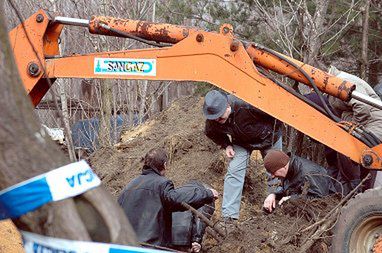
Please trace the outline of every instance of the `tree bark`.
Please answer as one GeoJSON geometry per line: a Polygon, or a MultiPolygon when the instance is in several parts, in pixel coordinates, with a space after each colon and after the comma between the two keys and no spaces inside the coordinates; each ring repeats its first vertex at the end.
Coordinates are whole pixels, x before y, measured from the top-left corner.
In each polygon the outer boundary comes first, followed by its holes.
{"type": "MultiPolygon", "coordinates": [[[[32,104],[27,96],[17,71],[7,34],[4,16],[3,2],[0,2],[0,72],[1,76],[0,83],[1,108],[0,113],[0,190],[69,163],[68,159],[52,140],[48,137],[40,126],[34,113],[32,104]]],[[[110,242],[135,245],[135,236],[122,210],[101,186],[76,197],[76,201],[69,199],[48,204],[15,220],[16,226],[21,229],[49,236],[69,239],[84,240],[93,240],[99,232],[95,229],[88,226],[83,220],[85,216],[93,218],[106,226],[97,229],[107,230],[107,236],[102,237],[110,242]],[[81,213],[76,206],[76,202],[82,201],[89,204],[81,213]],[[99,215],[90,215],[95,212],[99,215]]]]}
{"type": "MultiPolygon", "coordinates": [[[[101,109],[99,129],[99,133],[98,138],[100,147],[112,147],[111,132],[112,98],[113,94],[112,93],[112,79],[101,79],[100,82],[101,104],[101,109]]],[[[106,10],[112,6],[110,0],[103,0],[103,14],[108,16],[109,12],[106,10]]],[[[101,51],[110,51],[110,46],[106,40],[102,40],[101,45],[101,51]]]]}
{"type": "MultiPolygon", "coordinates": [[[[307,1],[305,0],[303,6],[304,6],[304,14],[300,8],[297,13],[301,15],[297,18],[301,21],[299,21],[299,30],[303,40],[303,34],[307,34],[307,38],[303,42],[302,52],[303,58],[303,62],[310,65],[318,65],[317,56],[319,55],[322,44],[322,36],[325,30],[325,17],[327,13],[329,2],[328,0],[315,0],[315,4],[316,8],[315,13],[313,16],[309,13],[307,5],[307,1]]],[[[304,144],[304,139],[306,138],[304,134],[292,128],[290,136],[291,140],[289,148],[298,156],[302,156],[305,148],[306,150],[306,144],[304,144]]],[[[305,85],[299,84],[299,89],[303,94],[310,93],[311,88],[305,85]]],[[[316,155],[313,153],[309,154],[306,156],[313,157],[316,155]]],[[[316,143],[312,143],[313,146],[322,144],[316,143]]],[[[311,149],[314,150],[318,149],[318,146],[311,149]]]]}
{"type": "Polygon", "coordinates": [[[368,42],[369,18],[369,14],[370,0],[365,0],[365,6],[362,12],[363,16],[362,35],[362,48],[361,53],[362,51],[361,60],[361,71],[360,75],[363,80],[368,81],[367,79],[368,65],[368,42]]]}
{"type": "Polygon", "coordinates": [[[311,65],[316,65],[317,57],[321,48],[322,44],[322,36],[325,30],[325,17],[327,13],[329,2],[328,0],[316,0],[315,2],[316,10],[313,18],[309,18],[311,17],[307,9],[306,5],[307,3],[305,2],[306,11],[306,15],[310,21],[308,26],[305,28],[310,30],[308,32],[307,46],[307,50],[304,55],[304,63],[311,65]]]}
{"type": "Polygon", "coordinates": [[[139,116],[138,123],[141,124],[144,120],[145,112],[148,96],[147,97],[148,81],[146,80],[141,80],[143,81],[139,81],[140,85],[139,88],[138,86],[140,100],[139,101],[139,116]]]}
{"type": "Polygon", "coordinates": [[[75,161],[76,159],[74,148],[73,140],[71,135],[71,131],[69,121],[69,115],[68,110],[67,99],[64,86],[61,82],[59,85],[60,93],[61,106],[63,118],[62,122],[63,121],[65,136],[66,143],[69,155],[69,157],[71,161],[75,161]]]}
{"type": "Polygon", "coordinates": [[[98,138],[100,146],[101,147],[111,147],[113,143],[112,142],[110,136],[111,138],[111,132],[112,98],[112,80],[108,79],[104,79],[100,81],[101,105],[100,123],[99,128],[99,134],[98,138]]]}
{"type": "MultiPolygon", "coordinates": [[[[64,129],[66,143],[70,160],[71,161],[75,161],[76,159],[75,151],[72,137],[71,132],[69,120],[70,119],[68,109],[67,100],[67,96],[65,92],[65,89],[64,84],[60,83],[59,82],[60,99],[61,103],[62,117],[62,122],[64,129]]],[[[60,45],[59,46],[60,55],[62,55],[63,48],[65,45],[65,36],[62,36],[60,45]]],[[[58,4],[56,0],[50,0],[51,4],[53,5],[53,9],[54,13],[57,13],[57,4],[58,4]]]]}

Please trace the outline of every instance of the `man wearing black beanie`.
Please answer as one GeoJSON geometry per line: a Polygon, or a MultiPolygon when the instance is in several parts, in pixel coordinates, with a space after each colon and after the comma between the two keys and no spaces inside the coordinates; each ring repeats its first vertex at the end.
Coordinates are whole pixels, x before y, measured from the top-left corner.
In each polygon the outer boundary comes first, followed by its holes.
{"type": "Polygon", "coordinates": [[[276,200],[280,200],[278,205],[280,205],[287,200],[298,198],[319,198],[330,194],[334,190],[332,181],[327,174],[326,169],[313,162],[306,159],[291,155],[289,156],[283,152],[278,150],[270,150],[264,158],[264,165],[267,171],[274,177],[280,178],[282,182],[282,187],[279,191],[269,194],[264,202],[263,207],[267,212],[272,212],[276,206],[276,200]]]}

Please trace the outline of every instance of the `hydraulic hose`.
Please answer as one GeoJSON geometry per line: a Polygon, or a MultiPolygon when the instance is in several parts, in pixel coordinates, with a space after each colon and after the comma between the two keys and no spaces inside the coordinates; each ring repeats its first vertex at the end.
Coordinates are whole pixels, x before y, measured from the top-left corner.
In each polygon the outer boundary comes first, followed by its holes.
{"type": "Polygon", "coordinates": [[[335,121],[338,122],[338,117],[335,115],[333,113],[330,109],[326,103],[320,90],[318,89],[316,84],[314,80],[301,68],[296,64],[295,63],[290,61],[285,57],[272,50],[265,47],[261,47],[260,49],[265,51],[281,59],[289,64],[301,72],[304,76],[309,82],[316,93],[317,93],[320,100],[323,105],[323,107],[326,112],[329,116],[331,118],[335,121]]]}

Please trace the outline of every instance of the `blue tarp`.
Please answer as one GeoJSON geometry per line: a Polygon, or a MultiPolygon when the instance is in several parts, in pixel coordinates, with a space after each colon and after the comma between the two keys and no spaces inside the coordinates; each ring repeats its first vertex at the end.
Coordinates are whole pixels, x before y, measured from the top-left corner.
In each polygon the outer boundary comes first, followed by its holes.
{"type": "MultiPolygon", "coordinates": [[[[99,143],[98,139],[99,123],[99,118],[92,118],[85,120],[81,120],[77,122],[73,125],[71,129],[73,142],[75,148],[81,148],[86,149],[90,152],[92,152],[98,147],[99,143]]],[[[110,120],[111,128],[111,139],[119,140],[124,121],[123,119],[119,114],[116,119],[116,129],[114,129],[115,123],[113,119],[110,120]]],[[[134,118],[134,124],[136,124],[135,120],[134,118]]]]}

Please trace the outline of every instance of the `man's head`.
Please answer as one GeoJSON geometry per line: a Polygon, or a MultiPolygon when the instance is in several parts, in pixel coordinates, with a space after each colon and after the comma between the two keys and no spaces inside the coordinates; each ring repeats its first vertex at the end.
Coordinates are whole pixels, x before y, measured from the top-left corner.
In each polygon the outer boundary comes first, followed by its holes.
{"type": "Polygon", "coordinates": [[[163,175],[165,174],[166,164],[168,160],[168,156],[166,151],[164,149],[160,148],[152,148],[145,156],[144,161],[144,165],[156,169],[163,175]]]}
{"type": "Polygon", "coordinates": [[[204,114],[207,119],[216,121],[221,124],[224,124],[228,118],[231,112],[231,108],[228,102],[228,100],[227,96],[223,93],[216,90],[212,90],[207,93],[204,100],[203,111],[204,114]]]}
{"type": "Polygon", "coordinates": [[[288,155],[281,151],[277,150],[269,150],[264,158],[264,165],[266,169],[273,177],[284,178],[286,177],[288,171],[289,161],[290,159],[288,155]]]}

